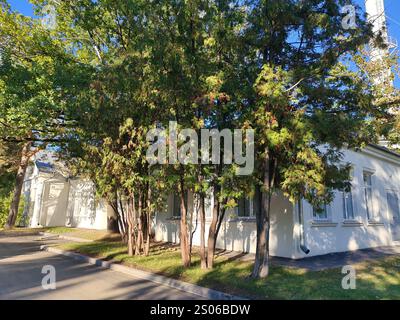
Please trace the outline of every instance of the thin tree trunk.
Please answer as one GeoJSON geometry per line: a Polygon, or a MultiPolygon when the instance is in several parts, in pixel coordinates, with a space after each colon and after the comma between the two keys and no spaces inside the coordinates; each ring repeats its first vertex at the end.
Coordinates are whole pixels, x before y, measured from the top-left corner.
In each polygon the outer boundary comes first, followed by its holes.
{"type": "Polygon", "coordinates": [[[205,211],[205,202],[204,195],[200,194],[200,245],[200,250],[201,268],[206,270],[207,266],[207,260],[205,242],[205,220],[206,216],[205,211]]]}
{"type": "Polygon", "coordinates": [[[128,255],[132,257],[135,253],[135,247],[134,228],[134,197],[133,199],[132,196],[129,198],[128,209],[128,220],[127,218],[128,226],[128,255]]]}
{"type": "Polygon", "coordinates": [[[182,263],[184,267],[189,267],[191,263],[191,260],[189,244],[189,238],[187,222],[187,205],[185,200],[185,196],[184,183],[182,178],[181,176],[180,187],[180,205],[181,209],[180,230],[180,243],[181,251],[182,263]]]}
{"type": "Polygon", "coordinates": [[[260,198],[261,198],[260,209],[256,216],[257,232],[257,243],[256,250],[255,261],[252,273],[252,278],[266,278],[269,274],[269,265],[270,259],[269,255],[270,225],[270,215],[271,193],[270,164],[270,160],[269,153],[266,149],[266,154],[264,162],[264,172],[263,191],[260,198]]]}
{"type": "MultiPolygon", "coordinates": [[[[123,203],[120,197],[119,196],[119,200],[117,200],[119,204],[119,209],[118,209],[117,210],[119,214],[118,217],[118,226],[119,232],[124,243],[127,243],[128,239],[129,227],[129,215],[124,208],[123,203]]],[[[116,198],[118,199],[119,194],[116,198]]],[[[129,203],[128,201],[128,205],[129,207],[129,203]]],[[[118,205],[117,203],[117,209],[118,205]]]]}
{"type": "Polygon", "coordinates": [[[151,205],[151,189],[149,185],[148,184],[147,197],[147,210],[146,214],[147,220],[147,235],[145,251],[145,255],[147,256],[149,255],[150,247],[150,243],[151,225],[151,216],[152,212],[151,205]]]}
{"type": "Polygon", "coordinates": [[[136,246],[136,254],[139,255],[140,255],[143,248],[143,216],[142,218],[143,212],[143,203],[142,192],[139,192],[138,201],[138,218],[137,222],[138,232],[136,246]]]}
{"type": "MultiPolygon", "coordinates": [[[[214,265],[215,248],[216,246],[218,224],[220,207],[220,203],[218,197],[219,193],[216,189],[214,200],[213,212],[212,219],[209,229],[208,239],[207,250],[207,268],[212,269],[214,265]]],[[[218,186],[213,188],[218,189],[218,186]]]]}
{"type": "Polygon", "coordinates": [[[21,158],[16,177],[13,198],[9,209],[9,213],[7,221],[5,225],[5,229],[12,229],[15,225],[19,209],[19,207],[24,180],[27,168],[29,164],[30,156],[30,151],[32,144],[30,141],[23,146],[21,154],[21,158]]]}

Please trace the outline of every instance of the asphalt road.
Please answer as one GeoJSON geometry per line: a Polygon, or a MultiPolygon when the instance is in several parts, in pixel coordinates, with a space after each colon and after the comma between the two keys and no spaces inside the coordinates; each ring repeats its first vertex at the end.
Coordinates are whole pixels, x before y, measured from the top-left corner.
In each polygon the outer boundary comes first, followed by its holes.
{"type": "Polygon", "coordinates": [[[38,241],[39,236],[5,236],[0,234],[0,300],[40,300],[47,299],[52,300],[56,299],[65,300],[73,299],[78,300],[110,299],[125,300],[139,299],[154,300],[178,300],[199,299],[199,297],[185,292],[110,270],[78,262],[70,258],[38,250],[40,245],[52,243],[48,241],[38,241]],[[54,266],[56,273],[56,290],[43,290],[42,285],[42,280],[45,275],[41,273],[44,265],[54,266]]]}

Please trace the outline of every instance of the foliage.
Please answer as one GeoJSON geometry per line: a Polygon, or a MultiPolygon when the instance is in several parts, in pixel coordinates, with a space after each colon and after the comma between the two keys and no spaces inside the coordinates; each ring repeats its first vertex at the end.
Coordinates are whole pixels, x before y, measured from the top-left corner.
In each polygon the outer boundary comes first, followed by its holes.
{"type": "MultiPolygon", "coordinates": [[[[343,163],[343,148],[357,149],[378,140],[380,134],[395,136],[393,117],[388,114],[395,101],[388,101],[389,90],[371,81],[377,73],[364,59],[362,49],[375,37],[357,6],[357,29],[343,29],[341,7],[354,2],[346,0],[326,1],[253,0],[245,1],[218,0],[148,1],[31,0],[38,16],[43,15],[42,8],[54,5],[57,24],[49,30],[33,19],[12,12],[6,2],[2,0],[0,40],[3,59],[0,69],[0,137],[6,141],[35,141],[35,147],[44,147],[47,142],[56,143],[61,158],[67,162],[74,173],[87,176],[95,182],[99,196],[107,199],[117,213],[123,236],[128,241],[130,254],[148,253],[151,218],[155,211],[162,209],[166,194],[174,192],[181,196],[181,213],[180,234],[183,265],[190,266],[190,240],[192,215],[183,194],[190,189],[200,200],[211,187],[215,198],[208,243],[209,252],[208,263],[212,267],[215,240],[226,209],[236,206],[238,198],[253,195],[255,186],[261,187],[263,195],[260,199],[261,212],[257,217],[258,247],[268,258],[268,243],[260,244],[269,232],[269,205],[272,194],[280,189],[294,202],[303,197],[316,207],[331,200],[335,189],[349,189],[349,163],[343,163]],[[168,127],[170,121],[177,121],[179,128],[208,129],[255,129],[256,168],[252,176],[236,177],[233,166],[221,164],[195,165],[170,164],[149,166],[145,154],[150,143],[145,139],[148,130],[168,127]],[[345,61],[351,58],[358,68],[351,68],[345,61]]],[[[258,254],[254,276],[260,276],[259,266],[269,261],[258,254]]],[[[376,46],[383,45],[378,35],[376,46]]]]}
{"type": "MultiPolygon", "coordinates": [[[[10,205],[14,194],[13,190],[10,192],[6,193],[4,189],[0,188],[0,228],[3,228],[7,220],[9,212],[10,205]]],[[[17,216],[16,223],[17,227],[20,223],[24,222],[22,220],[25,205],[23,197],[22,196],[19,206],[18,214],[17,216]]]]}

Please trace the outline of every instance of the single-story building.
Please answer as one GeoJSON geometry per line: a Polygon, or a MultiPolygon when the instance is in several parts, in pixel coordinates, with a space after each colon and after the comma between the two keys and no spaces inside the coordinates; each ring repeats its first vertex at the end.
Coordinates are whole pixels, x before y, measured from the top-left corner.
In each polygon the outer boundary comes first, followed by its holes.
{"type": "MultiPolygon", "coordinates": [[[[380,146],[371,145],[360,151],[344,150],[344,161],[353,164],[351,193],[336,192],[334,201],[322,211],[313,209],[309,203],[302,201],[294,205],[280,193],[275,194],[272,201],[271,228],[270,243],[271,255],[296,259],[335,252],[341,252],[373,247],[400,245],[400,155],[380,146]]],[[[106,229],[109,221],[114,214],[104,201],[96,200],[94,184],[90,181],[72,178],[58,170],[56,162],[46,162],[35,160],[34,165],[27,172],[24,189],[26,204],[25,213],[31,227],[48,226],[66,226],[99,229],[106,229]]],[[[218,237],[217,248],[231,251],[248,252],[255,252],[256,242],[255,202],[251,199],[242,199],[237,207],[226,214],[218,237]]],[[[155,240],[179,243],[179,227],[180,211],[176,195],[169,195],[165,212],[159,212],[155,215],[153,224],[155,240]]],[[[211,190],[206,202],[206,223],[210,224],[213,196],[211,190]]],[[[193,196],[189,193],[188,198],[189,209],[193,217],[193,227],[195,227],[197,214],[193,196]]],[[[193,245],[200,245],[200,226],[198,225],[193,238],[193,245]]]]}
{"type": "MultiPolygon", "coordinates": [[[[352,187],[350,193],[336,192],[334,202],[324,207],[323,213],[315,209],[304,200],[294,206],[282,193],[275,194],[272,201],[270,245],[271,255],[295,259],[337,252],[341,252],[373,247],[396,245],[400,245],[400,155],[383,147],[371,145],[360,151],[344,150],[345,156],[343,160],[352,164],[352,187]]],[[[256,237],[255,206],[252,199],[243,199],[236,208],[227,213],[221,227],[217,243],[217,248],[233,251],[248,252],[254,253],[256,249],[256,237]]],[[[157,241],[179,242],[179,206],[175,196],[171,195],[169,199],[167,212],[157,214],[155,218],[155,235],[157,241]]],[[[206,209],[206,222],[208,226],[211,221],[213,198],[211,193],[207,200],[206,209]]],[[[200,244],[200,226],[195,231],[193,242],[195,246],[200,244]]],[[[193,211],[193,197],[189,195],[189,206],[193,211]]]]}
{"type": "Polygon", "coordinates": [[[114,213],[104,200],[97,200],[95,193],[95,186],[90,180],[72,178],[62,164],[56,160],[48,153],[40,153],[40,155],[35,157],[32,166],[28,167],[23,188],[24,201],[25,201],[24,220],[27,226],[34,228],[39,227],[49,227],[62,226],[102,230],[106,230],[108,225],[109,219],[114,213]]]}

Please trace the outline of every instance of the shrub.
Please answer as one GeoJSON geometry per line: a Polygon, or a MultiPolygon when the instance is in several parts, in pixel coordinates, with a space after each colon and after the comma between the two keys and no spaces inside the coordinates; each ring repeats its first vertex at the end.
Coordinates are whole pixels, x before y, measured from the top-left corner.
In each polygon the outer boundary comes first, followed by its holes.
{"type": "MultiPolygon", "coordinates": [[[[10,191],[9,193],[4,194],[0,194],[0,228],[3,228],[7,220],[10,206],[13,196],[14,191],[10,191]]],[[[17,215],[16,225],[18,225],[19,224],[23,214],[24,208],[24,200],[22,195],[19,207],[18,216],[17,215]]]]}

